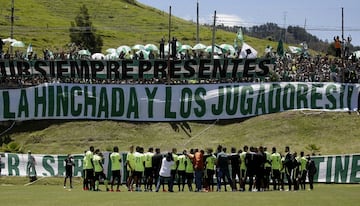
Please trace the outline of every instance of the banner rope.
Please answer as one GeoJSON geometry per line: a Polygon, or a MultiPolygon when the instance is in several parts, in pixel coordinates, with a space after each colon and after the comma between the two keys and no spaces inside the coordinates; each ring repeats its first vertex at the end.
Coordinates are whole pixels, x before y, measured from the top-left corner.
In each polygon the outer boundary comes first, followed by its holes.
{"type": "Polygon", "coordinates": [[[220,119],[216,119],[213,123],[206,128],[201,131],[197,134],[192,137],[185,143],[184,142],[184,146],[185,146],[195,138],[201,136],[206,131],[214,126],[215,126],[215,125],[219,120],[220,119]]]}
{"type": "Polygon", "coordinates": [[[1,133],[0,132],[0,137],[9,131],[13,128],[16,122],[17,121],[13,121],[12,125],[1,133]]]}

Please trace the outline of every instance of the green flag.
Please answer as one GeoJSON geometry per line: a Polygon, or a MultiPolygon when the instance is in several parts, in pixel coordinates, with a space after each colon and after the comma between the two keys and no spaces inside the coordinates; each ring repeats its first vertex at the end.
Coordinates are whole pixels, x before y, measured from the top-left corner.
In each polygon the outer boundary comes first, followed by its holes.
{"type": "Polygon", "coordinates": [[[241,50],[241,46],[243,45],[244,41],[242,30],[240,27],[237,33],[236,38],[234,40],[234,48],[238,50],[241,50]],[[239,45],[239,41],[240,43],[242,45],[239,45]]]}
{"type": "Polygon", "coordinates": [[[242,45],[244,41],[242,30],[240,27],[237,33],[237,38],[240,42],[242,45]]]}
{"type": "Polygon", "coordinates": [[[278,43],[277,49],[277,53],[279,56],[283,56],[284,54],[284,49],[282,40],[280,39],[278,43]]]}

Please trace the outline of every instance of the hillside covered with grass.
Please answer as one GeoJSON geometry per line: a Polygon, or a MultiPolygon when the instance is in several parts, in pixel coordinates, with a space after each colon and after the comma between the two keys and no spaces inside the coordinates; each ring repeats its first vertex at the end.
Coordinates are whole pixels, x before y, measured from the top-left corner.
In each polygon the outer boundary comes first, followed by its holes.
{"type": "MultiPolygon", "coordinates": [[[[104,151],[111,150],[113,146],[118,145],[121,151],[127,151],[130,145],[139,145],[145,148],[152,147],[160,147],[163,152],[175,147],[179,150],[194,148],[215,148],[219,143],[229,148],[234,147],[241,149],[243,145],[256,146],[264,145],[271,149],[275,145],[281,153],[288,144],[292,151],[312,153],[311,148],[317,148],[316,154],[338,154],[359,153],[360,143],[359,137],[360,131],[360,117],[355,113],[311,113],[294,111],[275,114],[258,116],[253,118],[234,121],[204,122],[171,123],[138,123],[107,121],[36,121],[18,122],[6,133],[12,140],[20,145],[23,152],[31,150],[35,153],[64,154],[69,153],[83,153],[91,144],[104,151]]],[[[10,125],[1,127],[1,132],[6,130],[10,125]]]]}
{"type": "MultiPolygon", "coordinates": [[[[92,23],[103,40],[103,53],[108,48],[116,48],[122,45],[129,45],[153,43],[157,45],[162,37],[168,40],[169,22],[169,18],[168,11],[161,11],[151,7],[141,4],[136,1],[122,0],[86,0],[82,1],[60,0],[15,0],[14,13],[15,18],[14,25],[14,38],[27,44],[31,43],[35,51],[40,54],[42,50],[47,48],[53,51],[59,51],[66,48],[70,42],[69,29],[80,9],[83,4],[88,8],[92,23]]],[[[183,44],[196,45],[196,24],[176,17],[172,15],[171,22],[171,37],[176,37],[183,44]]],[[[10,36],[11,0],[0,0],[0,38],[6,38],[10,36]]],[[[275,48],[278,42],[254,38],[245,36],[245,41],[261,53],[268,44],[275,48]]],[[[236,34],[218,29],[216,32],[216,38],[215,43],[220,44],[224,43],[233,44],[236,34]]],[[[210,27],[200,26],[200,42],[210,46],[212,39],[212,30],[210,27]]],[[[19,48],[25,51],[27,48],[19,48]]]]}

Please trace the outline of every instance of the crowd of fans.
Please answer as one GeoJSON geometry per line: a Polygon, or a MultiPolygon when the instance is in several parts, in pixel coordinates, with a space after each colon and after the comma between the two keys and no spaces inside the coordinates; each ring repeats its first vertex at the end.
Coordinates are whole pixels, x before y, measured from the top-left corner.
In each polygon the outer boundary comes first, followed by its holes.
{"type": "MultiPolygon", "coordinates": [[[[360,61],[354,56],[346,56],[346,58],[333,57],[328,55],[309,55],[306,50],[305,52],[294,54],[290,52],[280,56],[275,53],[265,53],[260,58],[265,58],[270,57],[275,59],[274,68],[270,71],[270,75],[264,78],[248,78],[208,79],[207,80],[201,79],[192,80],[186,79],[173,79],[169,80],[165,78],[161,79],[152,78],[148,79],[130,79],[126,80],[102,79],[89,79],[64,77],[60,78],[53,78],[36,75],[28,76],[22,76],[12,77],[0,75],[0,88],[15,88],[36,85],[48,82],[74,83],[97,84],[169,84],[220,83],[243,82],[277,82],[281,81],[292,82],[334,82],[359,83],[360,67],[360,61]]],[[[58,52],[53,52],[48,49],[44,49],[42,58],[34,53],[27,54],[17,51],[15,53],[14,59],[29,60],[34,60],[38,59],[47,60],[87,59],[89,59],[89,55],[78,55],[79,47],[66,52],[58,50],[58,52]]],[[[186,50],[182,52],[178,52],[174,55],[170,54],[173,59],[211,58],[211,53],[203,51],[186,50]]],[[[142,59],[133,51],[129,51],[129,55],[122,55],[122,52],[116,59],[120,60],[125,58],[142,59]]],[[[237,58],[235,53],[225,52],[222,54],[216,54],[213,58],[237,58]]],[[[164,58],[169,58],[160,53],[149,57],[155,59],[164,58]]],[[[9,58],[7,54],[3,54],[0,58],[9,58]]]]}

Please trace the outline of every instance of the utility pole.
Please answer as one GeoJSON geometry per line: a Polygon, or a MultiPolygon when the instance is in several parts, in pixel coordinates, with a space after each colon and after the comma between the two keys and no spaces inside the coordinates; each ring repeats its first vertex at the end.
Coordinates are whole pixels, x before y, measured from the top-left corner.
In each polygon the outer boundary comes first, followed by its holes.
{"type": "Polygon", "coordinates": [[[197,27],[196,40],[197,45],[199,42],[199,3],[197,0],[197,27]]]}
{"type": "Polygon", "coordinates": [[[168,28],[169,26],[168,31],[168,60],[167,65],[168,69],[167,76],[167,81],[169,85],[171,83],[170,78],[170,58],[171,54],[170,56],[171,43],[170,38],[171,40],[171,6],[169,6],[169,24],[168,28]]]}
{"type": "Polygon", "coordinates": [[[341,52],[340,56],[342,57],[342,67],[343,65],[342,74],[342,83],[346,82],[345,81],[345,75],[344,77],[345,73],[345,68],[346,64],[345,66],[344,55],[344,9],[343,7],[341,8],[342,12],[342,41],[341,52]]]}
{"type": "MultiPolygon", "coordinates": [[[[13,39],[14,27],[14,0],[12,0],[11,9],[11,15],[10,20],[11,24],[10,31],[10,38],[13,39]]],[[[10,47],[10,54],[11,56],[13,52],[13,48],[11,45],[10,47]]]]}
{"type": "Polygon", "coordinates": [[[344,9],[342,6],[341,10],[342,8],[342,40],[344,40],[344,9]]]}
{"type": "Polygon", "coordinates": [[[286,26],[286,21],[287,13],[285,10],[284,15],[284,43],[286,43],[286,29],[287,31],[286,26]]]}
{"type": "Polygon", "coordinates": [[[216,9],[214,12],[214,20],[213,25],[212,40],[212,46],[211,55],[211,59],[213,59],[214,49],[215,44],[215,40],[216,24],[216,9]]]}

